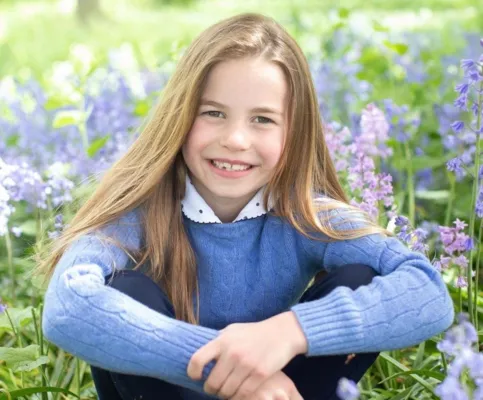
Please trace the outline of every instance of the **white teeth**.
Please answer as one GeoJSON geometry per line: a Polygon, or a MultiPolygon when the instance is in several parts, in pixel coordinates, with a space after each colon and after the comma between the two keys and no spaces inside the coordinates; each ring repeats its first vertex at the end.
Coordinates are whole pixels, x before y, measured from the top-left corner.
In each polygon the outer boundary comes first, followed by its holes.
{"type": "Polygon", "coordinates": [[[216,160],[213,160],[211,161],[213,165],[220,169],[235,171],[243,171],[248,169],[252,167],[251,166],[243,165],[233,165],[228,163],[215,161],[216,160]]]}

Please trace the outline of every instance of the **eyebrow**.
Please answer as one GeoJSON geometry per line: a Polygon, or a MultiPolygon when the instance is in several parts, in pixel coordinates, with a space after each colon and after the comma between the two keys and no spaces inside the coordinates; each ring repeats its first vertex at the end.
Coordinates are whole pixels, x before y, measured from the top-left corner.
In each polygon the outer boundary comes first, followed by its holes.
{"type": "MultiPolygon", "coordinates": [[[[269,107],[256,107],[251,110],[252,112],[269,113],[278,115],[282,116],[282,113],[277,110],[274,109],[269,107]]],[[[210,105],[221,108],[227,108],[227,106],[221,103],[212,100],[206,99],[201,99],[200,107],[201,106],[206,105],[210,105]]]]}

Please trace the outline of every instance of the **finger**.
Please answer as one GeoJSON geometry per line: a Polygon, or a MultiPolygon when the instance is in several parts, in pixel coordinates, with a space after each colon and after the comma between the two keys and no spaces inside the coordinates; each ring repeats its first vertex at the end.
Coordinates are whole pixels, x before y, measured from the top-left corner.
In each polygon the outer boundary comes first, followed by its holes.
{"type": "Polygon", "coordinates": [[[241,363],[238,363],[227,378],[223,384],[218,394],[224,398],[228,398],[236,400],[234,396],[237,390],[245,380],[250,374],[251,369],[242,365],[241,363]]]}
{"type": "Polygon", "coordinates": [[[299,393],[297,389],[294,389],[294,390],[291,395],[290,398],[290,400],[304,400],[300,393],[299,393]]]}
{"type": "Polygon", "coordinates": [[[290,400],[289,397],[286,392],[282,389],[276,389],[273,396],[273,400],[290,400]]]}
{"type": "Polygon", "coordinates": [[[206,393],[219,395],[219,392],[222,387],[224,383],[236,367],[235,363],[224,353],[217,360],[215,365],[211,371],[204,385],[203,389],[206,393]]]}
{"type": "Polygon", "coordinates": [[[260,372],[256,370],[252,370],[250,374],[239,387],[235,395],[236,400],[246,400],[250,399],[250,394],[255,392],[268,378],[265,374],[260,372]]]}
{"type": "Polygon", "coordinates": [[[209,363],[212,360],[218,358],[220,354],[220,350],[219,345],[216,339],[211,341],[194,353],[189,362],[187,369],[187,373],[190,378],[196,380],[200,380],[202,377],[202,373],[205,365],[209,363]]]}

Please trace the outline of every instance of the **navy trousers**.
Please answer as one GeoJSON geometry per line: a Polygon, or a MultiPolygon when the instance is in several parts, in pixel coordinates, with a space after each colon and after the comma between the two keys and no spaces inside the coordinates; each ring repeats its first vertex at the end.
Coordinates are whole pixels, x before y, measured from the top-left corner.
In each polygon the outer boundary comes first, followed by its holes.
{"type": "MultiPolygon", "coordinates": [[[[348,354],[325,356],[308,357],[301,355],[294,357],[282,370],[294,383],[304,400],[338,400],[336,390],[339,379],[345,377],[355,382],[359,381],[380,353],[358,353],[347,362],[348,354]]],[[[148,400],[177,400],[190,397],[185,394],[191,391],[196,399],[196,394],[189,389],[183,388],[155,378],[133,375],[125,375],[101,369],[97,367],[91,366],[91,370],[95,386],[100,400],[133,400],[137,399],[148,400]]],[[[163,290],[148,277],[140,272],[131,270],[123,270],[116,273],[109,285],[153,309],[168,316],[174,318],[174,310],[163,290]]],[[[360,286],[369,284],[377,273],[371,267],[360,264],[348,264],[334,270],[308,288],[301,298],[300,303],[318,299],[328,294],[335,288],[339,286],[346,286],[354,290],[360,286]]]]}

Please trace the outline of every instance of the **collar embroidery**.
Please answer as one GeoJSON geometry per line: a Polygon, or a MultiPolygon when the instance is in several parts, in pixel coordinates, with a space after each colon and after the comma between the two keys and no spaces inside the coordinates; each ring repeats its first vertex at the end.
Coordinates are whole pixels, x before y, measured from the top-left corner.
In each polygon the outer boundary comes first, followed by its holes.
{"type": "MultiPolygon", "coordinates": [[[[202,223],[222,223],[211,208],[197,191],[190,179],[188,175],[186,177],[186,184],[185,197],[182,199],[181,204],[183,214],[192,221],[202,223]]],[[[264,187],[262,187],[241,211],[233,222],[255,218],[267,213],[267,211],[263,205],[263,199],[264,187]]],[[[269,209],[273,210],[273,202],[270,196],[269,201],[269,209]]]]}

